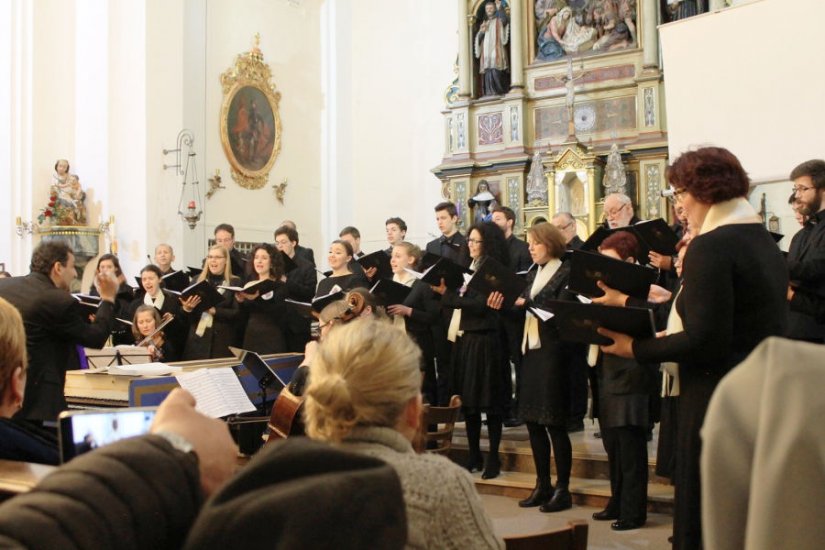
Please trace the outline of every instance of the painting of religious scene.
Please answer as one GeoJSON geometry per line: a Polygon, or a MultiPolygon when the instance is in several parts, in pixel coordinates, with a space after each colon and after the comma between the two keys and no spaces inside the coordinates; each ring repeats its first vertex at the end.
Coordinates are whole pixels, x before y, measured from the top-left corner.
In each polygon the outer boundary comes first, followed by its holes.
{"type": "Polygon", "coordinates": [[[233,164],[248,172],[253,172],[263,169],[268,163],[273,153],[273,149],[276,142],[276,126],[274,113],[267,96],[258,87],[250,85],[240,87],[230,101],[225,122],[229,148],[234,158],[233,164]]]}
{"type": "Polygon", "coordinates": [[[637,16],[637,0],[534,0],[536,50],[536,61],[554,61],[567,56],[601,53],[637,47],[638,43],[637,16]]]}

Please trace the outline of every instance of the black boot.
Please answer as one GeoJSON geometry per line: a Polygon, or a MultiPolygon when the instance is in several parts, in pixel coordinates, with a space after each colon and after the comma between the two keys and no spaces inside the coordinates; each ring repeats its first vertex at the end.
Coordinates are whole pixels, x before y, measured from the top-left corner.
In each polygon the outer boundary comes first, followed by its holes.
{"type": "Polygon", "coordinates": [[[536,485],[529,497],[519,501],[518,504],[521,507],[534,507],[542,505],[548,502],[553,495],[553,489],[549,479],[537,478],[536,485]]]}
{"type": "Polygon", "coordinates": [[[483,458],[481,454],[477,454],[470,452],[469,456],[465,466],[467,470],[471,473],[482,470],[484,463],[483,458]]]}
{"type": "Polygon", "coordinates": [[[551,500],[540,507],[540,512],[549,513],[556,512],[572,508],[572,497],[569,491],[566,487],[557,487],[551,500]]]}
{"type": "Polygon", "coordinates": [[[493,455],[491,452],[488,456],[486,465],[482,474],[482,479],[492,479],[498,477],[500,473],[501,467],[499,456],[497,453],[493,455]]]}

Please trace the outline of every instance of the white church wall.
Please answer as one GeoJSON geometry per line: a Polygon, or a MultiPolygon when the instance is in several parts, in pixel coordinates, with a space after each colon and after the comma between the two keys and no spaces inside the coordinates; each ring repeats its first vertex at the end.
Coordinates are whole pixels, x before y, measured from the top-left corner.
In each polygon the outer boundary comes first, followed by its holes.
{"type": "Polygon", "coordinates": [[[660,27],[664,63],[670,155],[674,159],[681,151],[704,144],[725,146],[739,157],[757,187],[751,195],[751,202],[758,207],[763,193],[767,193],[768,209],[780,218],[780,231],[785,234],[784,248],[798,227],[787,203],[792,188],[786,177],[795,165],[812,158],[823,158],[821,130],[825,125],[825,109],[822,105],[821,89],[825,83],[825,75],[816,69],[820,64],[819,55],[825,48],[825,36],[818,25],[825,15],[825,4],[818,0],[758,0],[660,27]]]}

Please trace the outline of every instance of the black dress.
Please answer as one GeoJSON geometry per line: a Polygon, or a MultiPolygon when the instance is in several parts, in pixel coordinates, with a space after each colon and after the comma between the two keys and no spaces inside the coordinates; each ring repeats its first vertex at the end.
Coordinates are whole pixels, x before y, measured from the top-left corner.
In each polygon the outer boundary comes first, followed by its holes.
{"type": "Polygon", "coordinates": [[[352,273],[340,276],[330,276],[319,281],[315,293],[315,297],[323,296],[329,294],[334,286],[338,286],[345,292],[354,288],[362,287],[369,288],[369,283],[363,274],[352,273]]]}
{"type": "Polygon", "coordinates": [[[767,230],[761,224],[735,224],[722,226],[692,239],[684,260],[683,273],[683,289],[675,305],[684,325],[684,331],[666,337],[634,341],[633,348],[635,357],[639,362],[653,363],[667,361],[678,361],[680,388],[676,450],[674,533],[674,548],[701,548],[701,504],[699,461],[701,450],[700,430],[710,398],[720,379],[741,361],[767,336],[783,334],[787,320],[787,300],[788,276],[785,261],[767,230]]]}
{"type": "Polygon", "coordinates": [[[274,290],[253,300],[247,299],[239,305],[247,318],[242,347],[247,350],[262,354],[284,353],[287,349],[284,334],[286,315],[286,305],[284,301],[287,295],[287,285],[279,282],[274,290]]]}
{"type": "Polygon", "coordinates": [[[427,402],[433,404],[437,404],[437,392],[435,364],[435,346],[431,328],[439,316],[440,312],[439,302],[435,300],[435,295],[429,285],[420,280],[415,280],[412,285],[410,293],[404,301],[403,305],[412,308],[411,316],[404,318],[407,333],[418,345],[422,353],[421,369],[424,374],[422,389],[427,402]]]}
{"type": "Polygon", "coordinates": [[[464,333],[457,340],[454,350],[454,358],[451,371],[451,393],[460,395],[462,399],[462,408],[466,414],[486,413],[490,415],[502,415],[508,402],[507,389],[504,385],[503,365],[499,343],[499,316],[497,312],[486,305],[486,297],[469,289],[464,296],[460,296],[455,292],[448,289],[442,298],[442,306],[461,310],[460,330],[464,333]]]}
{"type": "MultiPolygon", "coordinates": [[[[189,316],[189,330],[183,355],[183,360],[193,360],[230,357],[234,354],[227,348],[237,345],[236,338],[236,324],[240,317],[240,308],[232,292],[221,289],[217,290],[223,294],[223,300],[215,306],[215,313],[212,319],[211,327],[207,327],[203,330],[203,334],[199,336],[197,330],[204,312],[203,308],[197,308],[189,316]]],[[[212,286],[225,285],[222,275],[214,276],[210,275],[207,280],[212,286]]],[[[227,286],[241,286],[240,279],[233,276],[227,286]]]]}
{"type": "MultiPolygon", "coordinates": [[[[156,302],[153,305],[158,311],[161,318],[167,313],[173,314],[174,318],[164,329],[165,338],[170,342],[173,352],[174,360],[178,360],[180,355],[184,349],[188,327],[189,317],[187,313],[183,311],[179,300],[179,296],[164,289],[160,289],[163,295],[163,302],[159,307],[156,302]]],[[[136,310],[144,304],[145,292],[139,291],[137,297],[133,301],[129,309],[128,320],[133,323],[136,310]]],[[[167,362],[173,359],[166,359],[167,362]]]]}
{"type": "MultiPolygon", "coordinates": [[[[547,426],[566,428],[568,419],[570,395],[568,365],[572,352],[581,351],[582,346],[559,341],[558,330],[553,322],[539,322],[539,336],[541,347],[534,349],[526,349],[522,359],[521,372],[521,382],[518,412],[519,418],[525,421],[547,426]]],[[[523,296],[527,301],[526,307],[534,306],[545,310],[547,301],[565,299],[575,300],[574,296],[565,290],[569,276],[569,263],[561,265],[545,286],[533,299],[529,298],[530,290],[537,274],[537,269],[532,270],[527,277],[528,285],[524,292],[523,296]]]]}

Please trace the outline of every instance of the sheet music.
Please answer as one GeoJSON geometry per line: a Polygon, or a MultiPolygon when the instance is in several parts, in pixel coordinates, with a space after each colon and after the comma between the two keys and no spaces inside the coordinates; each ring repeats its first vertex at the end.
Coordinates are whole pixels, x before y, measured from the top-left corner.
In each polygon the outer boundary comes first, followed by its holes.
{"type": "Polygon", "coordinates": [[[585,296],[578,294],[576,296],[581,303],[588,304],[592,303],[592,300],[589,298],[585,296]]]}
{"type": "Polygon", "coordinates": [[[536,307],[530,307],[529,310],[533,313],[540,319],[543,321],[546,321],[554,317],[554,315],[552,312],[536,307]]]}
{"type": "Polygon", "coordinates": [[[168,375],[173,373],[182,371],[182,368],[168,365],[163,363],[153,362],[154,363],[134,364],[130,364],[118,366],[113,365],[109,367],[107,372],[112,375],[131,376],[157,376],[168,375]]]}
{"type": "Polygon", "coordinates": [[[221,368],[206,368],[195,371],[178,374],[176,378],[181,387],[191,393],[196,399],[196,410],[213,418],[225,417],[229,415],[256,411],[255,407],[244,390],[234,371],[228,367],[221,368]]]}
{"type": "Polygon", "coordinates": [[[429,268],[423,273],[414,270],[409,268],[404,268],[404,272],[405,271],[410,274],[417,279],[420,279],[424,277],[425,273],[430,272],[428,271],[432,268],[429,268]]]}

